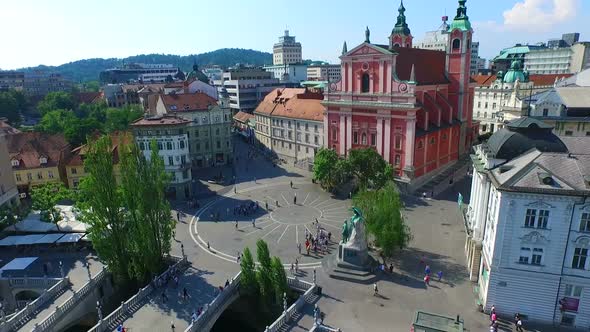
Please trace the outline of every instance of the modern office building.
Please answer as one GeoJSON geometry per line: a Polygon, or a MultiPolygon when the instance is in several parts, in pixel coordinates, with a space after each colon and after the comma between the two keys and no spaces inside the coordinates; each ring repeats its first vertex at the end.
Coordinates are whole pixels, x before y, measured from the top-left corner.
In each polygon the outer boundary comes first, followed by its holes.
{"type": "Polygon", "coordinates": [[[133,82],[152,83],[161,83],[166,82],[167,78],[170,76],[174,78],[180,70],[178,68],[170,64],[152,64],[130,63],[131,64],[126,64],[118,68],[109,69],[101,72],[99,76],[100,82],[104,84],[131,83],[133,82]]]}
{"type": "Polygon", "coordinates": [[[73,85],[73,83],[58,73],[39,71],[33,71],[31,72],[26,72],[24,79],[24,90],[28,95],[35,96],[44,96],[51,92],[57,92],[62,91],[71,92],[73,85]]]}
{"type": "Polygon", "coordinates": [[[276,153],[278,157],[284,159],[290,163],[301,163],[305,166],[313,163],[314,156],[318,149],[324,145],[323,114],[324,108],[322,104],[323,95],[311,92],[304,88],[279,88],[268,94],[254,112],[256,127],[256,141],[270,151],[276,153]]]}
{"type": "Polygon", "coordinates": [[[135,140],[145,157],[150,160],[152,151],[150,146],[151,142],[155,140],[158,148],[158,154],[164,162],[165,171],[170,175],[170,183],[167,192],[167,197],[174,199],[186,200],[192,197],[192,186],[191,159],[189,149],[189,126],[192,121],[172,115],[157,115],[153,116],[147,116],[132,123],[131,126],[135,140]]]}
{"type": "Polygon", "coordinates": [[[13,71],[0,71],[0,91],[5,90],[14,89],[20,91],[24,89],[25,76],[25,72],[13,71]]]}
{"type": "Polygon", "coordinates": [[[307,80],[312,81],[321,81],[336,82],[341,79],[341,66],[337,64],[331,64],[324,62],[312,62],[307,69],[307,80]]]}
{"type": "Polygon", "coordinates": [[[299,64],[303,62],[302,55],[302,48],[301,43],[297,42],[295,36],[289,36],[289,30],[285,30],[284,36],[279,37],[279,42],[273,45],[273,65],[277,66],[280,65],[299,64]]]}
{"type": "Polygon", "coordinates": [[[260,68],[239,66],[235,68],[231,68],[224,72],[221,80],[214,81],[214,84],[220,94],[223,89],[229,94],[229,106],[234,114],[241,111],[252,113],[260,101],[271,91],[278,87],[285,87],[279,81],[279,79],[274,78],[272,73],[260,68]]]}
{"type": "Polygon", "coordinates": [[[297,84],[308,79],[307,73],[308,65],[300,63],[298,64],[279,65],[265,66],[263,68],[264,70],[272,73],[274,78],[279,80],[282,83],[288,84],[291,83],[297,84]]]}
{"type": "Polygon", "coordinates": [[[493,134],[487,142],[475,147],[475,153],[471,156],[474,168],[469,206],[465,214],[466,232],[465,248],[471,281],[477,282],[476,288],[478,301],[487,313],[493,305],[498,315],[510,317],[519,312],[526,320],[586,329],[590,328],[590,261],[588,257],[590,249],[590,155],[573,153],[553,132],[549,124],[530,118],[521,118],[510,123],[504,128],[493,134]]]}
{"type": "Polygon", "coordinates": [[[459,158],[469,152],[473,141],[477,134],[477,127],[472,124],[473,90],[470,75],[472,30],[464,0],[459,2],[457,14],[449,26],[447,47],[445,51],[440,51],[412,48],[412,42],[402,4],[399,9],[398,18],[387,45],[372,43],[367,28],[365,42],[341,55],[342,81],[331,83],[323,103],[326,108],[324,120],[324,134],[326,146],[333,149],[343,156],[347,155],[350,149],[373,147],[396,170],[395,179],[403,190],[411,192],[456,163],[459,158]]]}

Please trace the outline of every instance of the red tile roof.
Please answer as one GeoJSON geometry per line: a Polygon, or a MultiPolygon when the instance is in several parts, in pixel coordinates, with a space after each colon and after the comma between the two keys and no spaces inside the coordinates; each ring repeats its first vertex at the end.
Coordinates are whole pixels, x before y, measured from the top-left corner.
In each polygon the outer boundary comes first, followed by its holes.
{"type": "Polygon", "coordinates": [[[553,86],[556,80],[557,79],[568,78],[574,75],[572,74],[545,74],[541,75],[530,75],[529,78],[530,81],[534,82],[535,87],[540,86],[553,86]]]}
{"type": "Polygon", "coordinates": [[[188,112],[193,111],[208,110],[209,106],[213,106],[217,105],[217,101],[213,98],[206,94],[201,92],[199,92],[192,94],[178,94],[160,95],[160,98],[163,102],[168,112],[188,112]]]}
{"type": "Polygon", "coordinates": [[[414,48],[396,47],[393,52],[398,53],[396,61],[396,71],[397,77],[401,80],[409,80],[411,75],[412,66],[414,66],[415,78],[418,85],[444,84],[448,84],[449,82],[445,75],[446,69],[446,55],[444,51],[427,50],[414,48]]]}
{"type": "MultiPolygon", "coordinates": [[[[120,145],[127,144],[133,141],[132,133],[123,131],[124,132],[114,132],[110,134],[111,142],[111,151],[113,154],[113,163],[118,165],[119,159],[119,153],[120,145]]],[[[84,156],[88,151],[89,147],[85,144],[76,148],[72,150],[72,154],[68,162],[67,161],[67,166],[83,166],[84,162],[84,156]]]]}
{"type": "Polygon", "coordinates": [[[80,93],[75,93],[73,97],[79,104],[83,103],[88,104],[98,101],[102,97],[102,93],[100,92],[78,92],[80,93]]]}
{"type": "Polygon", "coordinates": [[[132,123],[131,126],[137,127],[138,126],[167,126],[184,125],[191,122],[191,121],[179,117],[168,115],[163,116],[156,116],[152,117],[142,118],[132,123]]]}
{"type": "Polygon", "coordinates": [[[314,93],[302,88],[278,88],[269,93],[260,104],[254,112],[257,113],[281,117],[318,121],[323,121],[324,106],[320,103],[323,101],[323,95],[318,93],[314,93]]]}
{"type": "MultiPolygon", "coordinates": [[[[567,78],[573,76],[573,74],[537,74],[529,76],[529,80],[533,82],[535,87],[549,86],[553,86],[556,79],[567,78]]],[[[495,75],[475,75],[471,77],[476,82],[478,86],[489,86],[496,80],[497,76],[495,75]]]]}
{"type": "Polygon", "coordinates": [[[64,157],[69,155],[70,146],[66,141],[63,135],[59,134],[52,135],[38,132],[24,132],[6,136],[10,158],[19,160],[20,165],[15,169],[29,169],[34,168],[58,166],[64,157]],[[47,158],[47,163],[42,166],[40,162],[41,157],[47,158]]]}
{"type": "Polygon", "coordinates": [[[2,134],[9,135],[16,134],[22,132],[17,129],[9,125],[9,124],[2,120],[0,120],[0,135],[4,135],[2,134]]]}
{"type": "Polygon", "coordinates": [[[496,79],[496,75],[473,75],[471,78],[476,82],[477,86],[490,86],[492,82],[494,82],[496,79]]]}
{"type": "Polygon", "coordinates": [[[249,119],[254,118],[254,115],[252,114],[241,111],[239,111],[239,112],[235,114],[233,118],[238,121],[244,123],[248,121],[249,119]]]}

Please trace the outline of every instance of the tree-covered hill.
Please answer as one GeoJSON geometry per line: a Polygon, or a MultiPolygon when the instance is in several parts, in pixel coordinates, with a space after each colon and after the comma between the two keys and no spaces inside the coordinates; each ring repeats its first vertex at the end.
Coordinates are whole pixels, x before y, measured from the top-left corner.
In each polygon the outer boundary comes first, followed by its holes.
{"type": "Polygon", "coordinates": [[[234,66],[237,63],[257,65],[272,64],[272,54],[248,49],[225,48],[214,51],[195,55],[182,56],[169,54],[143,54],[120,59],[116,58],[102,59],[104,58],[97,58],[80,60],[56,66],[48,66],[42,65],[35,67],[31,67],[19,69],[25,71],[41,70],[52,72],[58,72],[77,82],[84,82],[97,80],[101,71],[119,66],[126,63],[146,63],[150,64],[161,63],[172,64],[179,67],[184,71],[189,71],[195,60],[199,66],[210,65],[218,65],[224,67],[234,66]]]}

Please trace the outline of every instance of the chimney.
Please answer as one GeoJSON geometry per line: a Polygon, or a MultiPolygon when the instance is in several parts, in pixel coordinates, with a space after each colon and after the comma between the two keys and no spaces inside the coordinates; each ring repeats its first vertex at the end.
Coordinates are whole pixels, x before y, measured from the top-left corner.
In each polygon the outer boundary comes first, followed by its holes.
{"type": "Polygon", "coordinates": [[[188,81],[185,80],[183,83],[184,91],[183,89],[184,93],[184,94],[188,94],[189,93],[189,89],[188,85],[189,87],[188,81]]]}

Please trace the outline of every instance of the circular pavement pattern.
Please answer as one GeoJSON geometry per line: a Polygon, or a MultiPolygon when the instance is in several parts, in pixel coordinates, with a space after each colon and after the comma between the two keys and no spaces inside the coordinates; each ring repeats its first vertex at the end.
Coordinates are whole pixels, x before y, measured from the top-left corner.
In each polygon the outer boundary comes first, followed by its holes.
{"type": "Polygon", "coordinates": [[[202,207],[192,219],[189,226],[192,238],[200,247],[220,259],[237,263],[237,255],[248,246],[255,256],[257,239],[263,239],[267,242],[272,256],[279,256],[286,267],[298,259],[301,269],[319,267],[323,258],[335,251],[340,240],[341,229],[343,221],[351,216],[350,201],[333,198],[316,185],[309,183],[294,183],[293,188],[287,183],[277,183],[265,184],[246,183],[238,185],[237,192],[232,191],[202,207]],[[317,226],[332,234],[328,252],[324,253],[311,251],[309,256],[305,251],[305,234],[317,232],[317,226]],[[249,215],[234,214],[234,207],[258,203],[259,208],[249,215]],[[301,254],[298,249],[297,243],[301,243],[301,254]]]}

